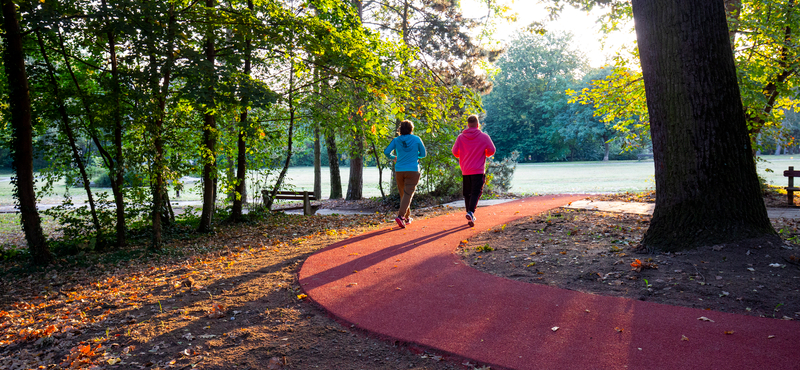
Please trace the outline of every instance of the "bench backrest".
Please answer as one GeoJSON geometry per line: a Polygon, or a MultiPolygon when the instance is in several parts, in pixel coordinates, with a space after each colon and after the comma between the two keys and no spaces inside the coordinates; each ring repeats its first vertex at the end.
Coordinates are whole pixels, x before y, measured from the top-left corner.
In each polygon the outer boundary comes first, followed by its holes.
{"type": "MultiPolygon", "coordinates": [[[[305,191],[281,191],[276,192],[276,199],[280,199],[289,200],[294,199],[303,200],[307,193],[309,200],[317,200],[315,197],[313,192],[305,191]]],[[[262,190],[262,196],[268,196],[271,194],[271,190],[262,190]]]]}

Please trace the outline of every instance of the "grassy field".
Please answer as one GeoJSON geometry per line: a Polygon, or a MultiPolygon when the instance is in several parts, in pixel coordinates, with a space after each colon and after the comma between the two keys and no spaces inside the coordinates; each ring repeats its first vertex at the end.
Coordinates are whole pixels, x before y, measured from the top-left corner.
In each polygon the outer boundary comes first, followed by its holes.
{"type": "MultiPolygon", "coordinates": [[[[653,161],[612,161],[608,162],[572,162],[519,164],[513,178],[511,191],[520,194],[592,193],[634,192],[655,189],[653,161]]],[[[768,183],[785,186],[786,180],[781,173],[790,166],[800,169],[800,156],[796,159],[791,156],[764,156],[758,164],[758,172],[768,183]]],[[[299,190],[313,190],[313,167],[294,167],[289,170],[286,182],[299,190]]],[[[377,168],[372,167],[364,168],[364,196],[371,197],[379,196],[377,168]]],[[[170,193],[172,200],[197,201],[201,199],[197,179],[185,178],[186,186],[179,199],[174,197],[174,192],[170,193]]],[[[0,175],[0,206],[9,206],[13,205],[10,175],[0,175]]],[[[41,204],[58,204],[62,199],[66,187],[62,184],[56,187],[57,194],[45,196],[41,204]]],[[[322,193],[326,198],[330,191],[329,171],[325,166],[322,176],[322,193]]],[[[248,184],[251,195],[259,193],[261,180],[255,179],[248,184]]],[[[71,188],[70,192],[76,201],[86,198],[81,188],[71,188]]],[[[350,167],[342,167],[343,192],[347,191],[346,184],[350,167]]],[[[388,184],[389,171],[384,171],[384,189],[388,184]]],[[[94,188],[94,192],[111,191],[106,188],[94,188]]]]}

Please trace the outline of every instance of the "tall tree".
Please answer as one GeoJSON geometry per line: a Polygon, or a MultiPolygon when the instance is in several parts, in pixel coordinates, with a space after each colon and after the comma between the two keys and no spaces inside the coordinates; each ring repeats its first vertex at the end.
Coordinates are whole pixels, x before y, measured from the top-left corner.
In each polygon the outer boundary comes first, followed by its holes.
{"type": "Polygon", "coordinates": [[[68,114],[64,98],[57,80],[55,68],[49,58],[41,31],[37,29],[36,34],[41,56],[47,69],[47,73],[52,94],[55,100],[56,109],[61,120],[61,127],[63,132],[66,137],[72,156],[73,162],[77,165],[81,179],[82,184],[86,193],[90,209],[93,224],[98,237],[102,236],[102,227],[98,218],[94,198],[90,186],[90,180],[87,173],[85,164],[77,144],[77,140],[71,124],[71,120],[68,114]]]}
{"type": "Polygon", "coordinates": [[[25,68],[25,54],[23,48],[23,40],[17,16],[17,9],[13,0],[3,0],[2,4],[3,26],[5,45],[3,52],[5,72],[9,88],[9,102],[13,133],[13,145],[14,153],[13,166],[15,170],[15,191],[21,216],[21,223],[32,259],[35,264],[45,265],[53,259],[41,226],[41,220],[36,205],[36,197],[34,187],[31,106],[27,76],[25,68]]]}
{"type": "MultiPolygon", "coordinates": [[[[363,187],[363,175],[365,147],[364,144],[364,134],[359,124],[355,129],[355,132],[351,132],[350,135],[352,141],[350,147],[349,158],[350,170],[347,191],[345,200],[358,200],[362,199],[363,187]]],[[[360,121],[359,117],[355,117],[355,120],[360,121]]]]}
{"type": "Polygon", "coordinates": [[[643,246],[651,250],[673,251],[705,245],[759,237],[777,238],[770,224],[761,195],[738,86],[733,56],[730,46],[723,1],[659,0],[633,0],[632,4],[648,107],[654,152],[656,189],[656,205],[653,218],[642,242],[643,246]]]}
{"type": "Polygon", "coordinates": [[[329,163],[330,185],[330,190],[329,199],[342,199],[342,185],[339,167],[339,160],[335,133],[331,127],[325,127],[324,134],[329,163]]]}
{"type": "MultiPolygon", "coordinates": [[[[313,149],[314,181],[313,192],[316,199],[322,199],[321,191],[322,187],[321,160],[321,125],[318,119],[313,119],[313,149]]],[[[315,66],[313,70],[315,83],[316,94],[320,95],[322,82],[320,79],[319,67],[315,66]]]]}
{"type": "Polygon", "coordinates": [[[510,153],[517,150],[523,158],[530,158],[535,161],[563,160],[566,155],[563,143],[551,141],[552,132],[558,132],[557,128],[549,129],[559,114],[566,109],[566,95],[564,91],[576,82],[578,73],[585,69],[586,63],[585,59],[571,44],[572,36],[567,34],[551,33],[544,35],[519,32],[511,41],[505,54],[499,58],[497,64],[501,71],[494,77],[494,87],[491,93],[485,96],[484,103],[487,113],[484,123],[486,132],[491,136],[497,147],[499,153],[510,153]]]}
{"type": "Polygon", "coordinates": [[[212,230],[212,219],[216,202],[217,173],[216,152],[217,132],[215,94],[215,82],[216,77],[215,58],[216,57],[213,13],[215,4],[214,0],[206,0],[205,4],[206,8],[205,52],[206,60],[205,67],[206,93],[203,132],[203,145],[202,149],[203,169],[203,205],[198,230],[202,232],[208,232],[212,230]]]}
{"type": "MultiPolygon", "coordinates": [[[[245,200],[247,160],[246,151],[246,137],[248,125],[248,119],[249,89],[245,88],[241,88],[241,111],[239,121],[237,140],[237,151],[236,166],[237,168],[235,186],[235,191],[231,216],[232,221],[238,221],[242,215],[242,206],[245,200]]],[[[251,76],[252,48],[252,40],[249,34],[245,36],[244,45],[244,55],[243,78],[248,80],[251,76]]],[[[254,8],[253,0],[247,0],[247,7],[250,15],[252,15],[254,8]]]]}
{"type": "Polygon", "coordinates": [[[177,17],[175,3],[169,3],[165,12],[158,14],[151,14],[151,18],[145,19],[149,30],[143,35],[148,53],[148,69],[146,74],[151,99],[148,105],[147,130],[152,142],[153,156],[150,173],[150,185],[152,193],[152,248],[159,249],[163,246],[162,212],[166,198],[166,190],[165,173],[167,166],[164,143],[165,123],[167,116],[167,101],[169,96],[176,56],[175,45],[177,17]],[[158,31],[165,22],[164,35],[158,35],[158,31]],[[165,46],[162,50],[159,46],[162,40],[165,46]],[[157,20],[155,16],[162,16],[166,19],[157,20]]]}
{"type": "MultiPolygon", "coordinates": [[[[121,98],[122,94],[119,63],[117,55],[117,37],[110,16],[106,16],[105,23],[107,41],[108,45],[109,61],[111,76],[111,96],[112,112],[111,117],[113,121],[113,135],[114,157],[109,175],[111,179],[112,190],[116,211],[116,243],[119,248],[124,247],[126,243],[126,231],[125,206],[123,186],[124,180],[123,131],[122,105],[121,98]]],[[[102,10],[108,14],[111,10],[106,3],[106,0],[101,0],[102,10]]]]}

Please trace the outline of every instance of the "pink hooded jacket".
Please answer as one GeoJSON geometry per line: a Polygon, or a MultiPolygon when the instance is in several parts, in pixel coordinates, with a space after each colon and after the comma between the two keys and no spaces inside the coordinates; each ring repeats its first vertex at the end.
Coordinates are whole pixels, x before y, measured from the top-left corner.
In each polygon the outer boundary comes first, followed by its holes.
{"type": "Polygon", "coordinates": [[[453,145],[452,152],[455,157],[459,158],[459,164],[463,175],[484,174],[485,170],[485,159],[495,154],[496,149],[490,137],[477,128],[466,128],[458,137],[453,145]]]}

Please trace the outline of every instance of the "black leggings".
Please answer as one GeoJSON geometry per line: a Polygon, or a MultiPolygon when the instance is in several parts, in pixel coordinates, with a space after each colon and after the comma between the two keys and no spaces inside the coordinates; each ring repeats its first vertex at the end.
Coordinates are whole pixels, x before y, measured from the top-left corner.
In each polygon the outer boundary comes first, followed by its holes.
{"type": "Polygon", "coordinates": [[[464,175],[462,179],[463,197],[464,195],[466,210],[468,212],[475,212],[479,200],[482,194],[483,187],[485,182],[485,174],[474,174],[472,175],[464,175]]]}

